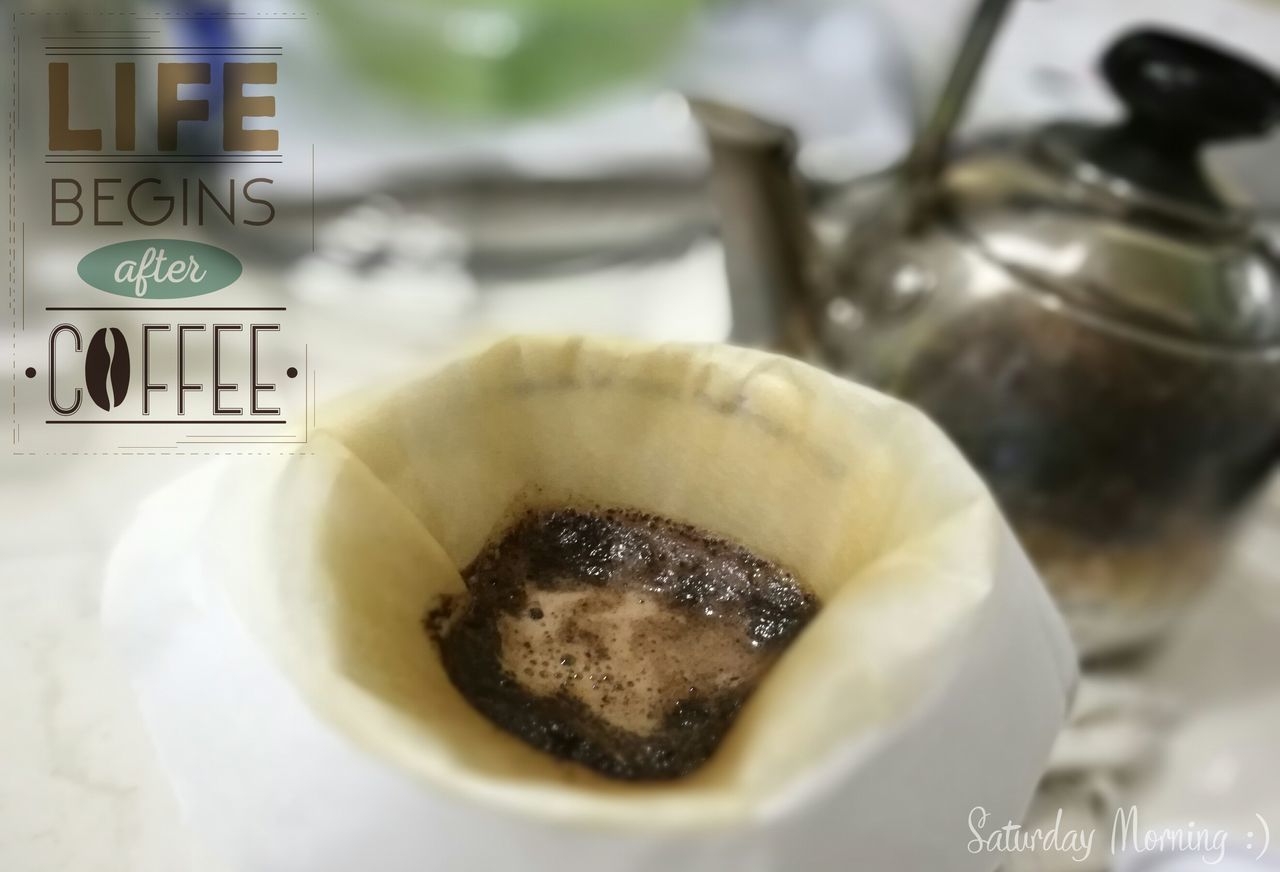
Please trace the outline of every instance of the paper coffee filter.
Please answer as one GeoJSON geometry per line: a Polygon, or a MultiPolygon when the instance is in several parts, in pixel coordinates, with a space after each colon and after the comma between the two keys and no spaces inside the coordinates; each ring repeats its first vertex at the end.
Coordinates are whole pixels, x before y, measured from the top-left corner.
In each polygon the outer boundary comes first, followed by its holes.
{"type": "Polygon", "coordinates": [[[227,487],[260,491],[270,519],[260,541],[223,555],[222,583],[243,624],[274,657],[312,708],[365,749],[416,775],[432,787],[526,815],[592,827],[701,829],[767,817],[814,801],[933,689],[943,683],[993,582],[1002,522],[983,486],[940,432],[916,410],[805,365],[760,352],[717,346],[652,346],[612,340],[509,339],[345,411],[311,439],[312,455],[288,460],[273,480],[256,477],[227,487]],[[716,755],[695,774],[673,782],[637,785],[612,781],[539,752],[490,724],[453,688],[420,621],[442,594],[462,591],[461,572],[488,539],[528,507],[565,505],[640,508],[729,537],[791,569],[820,598],[823,608],[762,681],[716,755]]]}

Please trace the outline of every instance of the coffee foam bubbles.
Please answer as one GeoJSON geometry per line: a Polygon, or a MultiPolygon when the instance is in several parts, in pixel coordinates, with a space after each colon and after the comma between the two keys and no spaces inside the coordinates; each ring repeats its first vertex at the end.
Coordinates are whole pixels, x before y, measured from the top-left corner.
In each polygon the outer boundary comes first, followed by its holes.
{"type": "Polygon", "coordinates": [[[725,619],[694,613],[647,590],[640,579],[618,580],[608,588],[589,587],[546,590],[526,586],[528,608],[517,616],[504,616],[499,623],[504,668],[529,692],[543,697],[566,692],[610,725],[642,736],[657,731],[678,701],[695,695],[718,695],[737,686],[753,684],[772,657],[751,644],[742,619],[725,619]]]}

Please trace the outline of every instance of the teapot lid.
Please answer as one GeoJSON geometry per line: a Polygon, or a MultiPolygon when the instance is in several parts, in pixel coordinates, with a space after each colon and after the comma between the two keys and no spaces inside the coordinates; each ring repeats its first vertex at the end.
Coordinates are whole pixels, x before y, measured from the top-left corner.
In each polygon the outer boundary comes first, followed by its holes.
{"type": "Polygon", "coordinates": [[[1102,73],[1129,110],[1126,118],[1113,126],[1055,123],[1026,137],[977,149],[949,165],[942,176],[940,206],[984,254],[1033,282],[1113,319],[1181,339],[1227,346],[1264,346],[1280,343],[1280,251],[1257,232],[1249,212],[1223,195],[1204,171],[1199,152],[1206,142],[1261,136],[1280,119],[1280,82],[1251,62],[1169,31],[1144,29],[1123,36],[1103,56],[1102,73]]]}

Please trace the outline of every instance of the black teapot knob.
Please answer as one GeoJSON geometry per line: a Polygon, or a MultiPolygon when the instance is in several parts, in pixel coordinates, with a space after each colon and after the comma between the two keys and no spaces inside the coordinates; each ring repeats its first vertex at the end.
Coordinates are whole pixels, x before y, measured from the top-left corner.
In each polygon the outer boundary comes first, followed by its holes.
{"type": "Polygon", "coordinates": [[[1280,83],[1273,74],[1250,60],[1188,36],[1162,29],[1144,28],[1122,35],[1102,57],[1101,72],[1128,112],[1121,124],[1107,129],[1090,144],[1086,157],[1112,173],[1151,190],[1201,206],[1221,206],[1199,166],[1199,150],[1207,142],[1264,136],[1280,119],[1280,83]]]}
{"type": "Polygon", "coordinates": [[[1197,142],[1262,136],[1280,119],[1280,82],[1263,68],[1239,56],[1196,40],[1164,30],[1145,29],[1126,34],[1107,51],[1102,60],[1102,71],[1109,84],[1128,109],[1131,121],[1183,141],[1197,142]]]}

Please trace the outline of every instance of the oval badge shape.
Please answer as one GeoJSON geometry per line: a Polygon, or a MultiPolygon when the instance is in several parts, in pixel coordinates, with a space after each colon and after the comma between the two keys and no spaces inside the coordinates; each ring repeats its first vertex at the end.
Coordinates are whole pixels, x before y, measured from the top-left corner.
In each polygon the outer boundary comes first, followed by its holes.
{"type": "Polygon", "coordinates": [[[88,284],[104,292],[125,297],[165,300],[199,296],[225,288],[239,278],[243,269],[241,262],[232,254],[216,246],[188,240],[170,239],[140,239],[106,245],[87,254],[79,261],[78,274],[88,284]]]}

